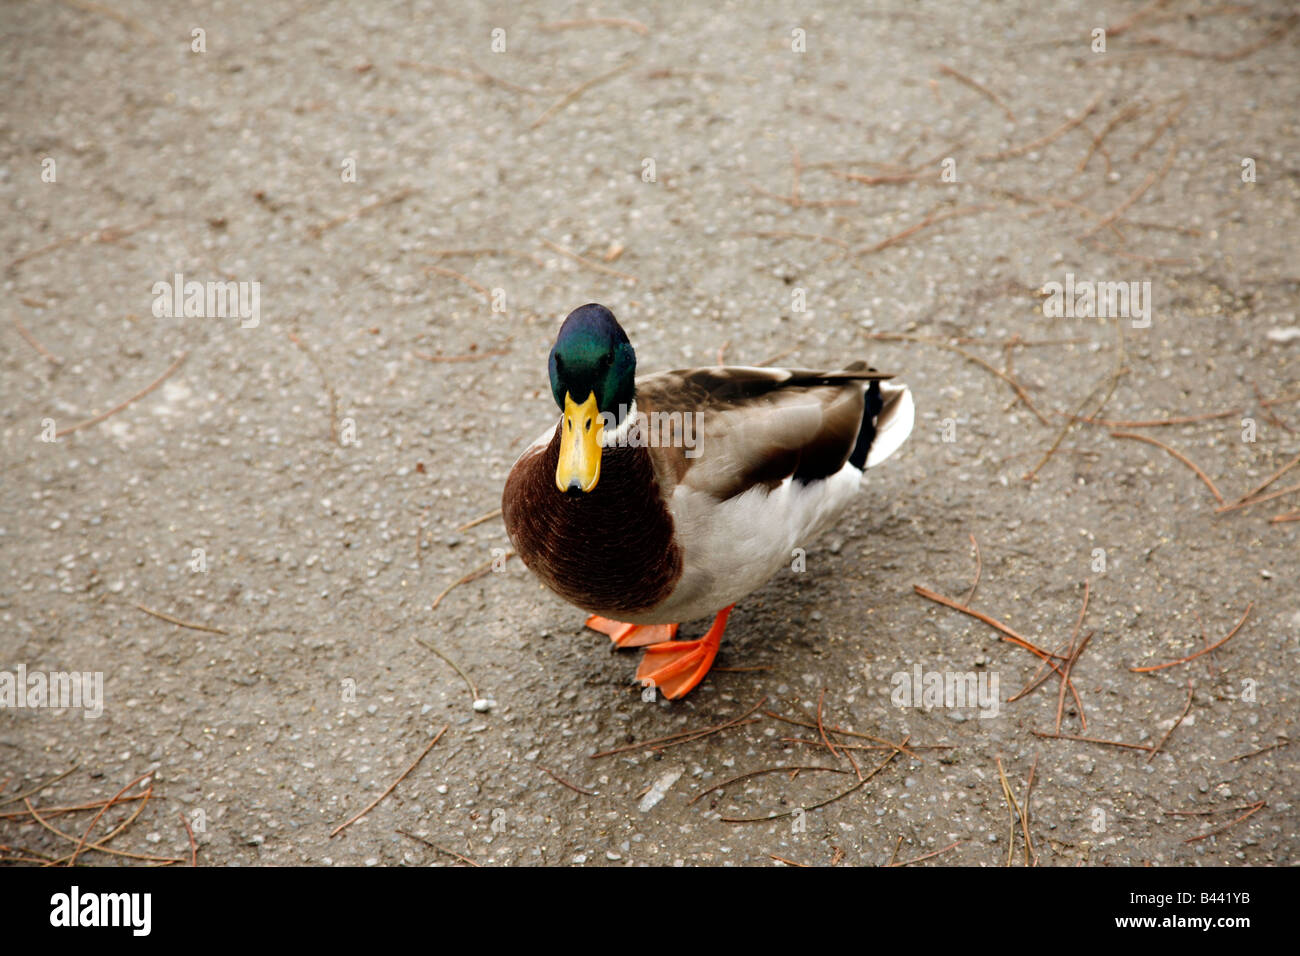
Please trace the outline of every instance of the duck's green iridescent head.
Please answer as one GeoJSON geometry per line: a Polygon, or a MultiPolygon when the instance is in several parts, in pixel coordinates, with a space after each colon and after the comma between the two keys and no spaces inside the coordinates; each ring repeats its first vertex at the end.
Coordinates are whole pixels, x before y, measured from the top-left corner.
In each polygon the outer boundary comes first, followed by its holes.
{"type": "Polygon", "coordinates": [[[595,488],[600,475],[601,437],[606,420],[620,425],[633,403],[636,357],[626,334],[610,311],[595,303],[582,306],[569,314],[562,325],[549,357],[549,374],[553,397],[563,413],[561,446],[555,481],[560,491],[588,492],[595,488]]]}

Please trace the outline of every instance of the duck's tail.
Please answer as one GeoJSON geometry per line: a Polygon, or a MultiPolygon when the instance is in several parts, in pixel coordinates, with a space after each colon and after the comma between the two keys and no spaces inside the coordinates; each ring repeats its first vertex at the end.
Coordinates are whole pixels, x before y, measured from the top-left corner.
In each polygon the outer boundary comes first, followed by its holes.
{"type": "Polygon", "coordinates": [[[910,391],[905,385],[873,380],[868,385],[865,395],[866,402],[863,419],[855,446],[848,461],[861,470],[875,466],[888,458],[902,446],[912,431],[914,420],[914,404],[910,391]]]}

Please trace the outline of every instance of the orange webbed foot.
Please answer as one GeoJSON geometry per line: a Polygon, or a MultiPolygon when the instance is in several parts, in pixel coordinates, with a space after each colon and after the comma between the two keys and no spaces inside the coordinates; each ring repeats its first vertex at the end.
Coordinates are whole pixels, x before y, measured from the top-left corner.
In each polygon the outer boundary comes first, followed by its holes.
{"type": "Polygon", "coordinates": [[[719,612],[708,632],[697,640],[665,642],[647,646],[636,676],[643,685],[657,687],[668,699],[680,699],[700,683],[711,667],[717,654],[728,617],[734,607],[734,604],[719,612]]]}
{"type": "Polygon", "coordinates": [[[619,648],[634,648],[672,640],[677,632],[679,624],[647,625],[636,625],[617,621],[593,615],[585,621],[585,626],[609,635],[613,644],[619,648]]]}

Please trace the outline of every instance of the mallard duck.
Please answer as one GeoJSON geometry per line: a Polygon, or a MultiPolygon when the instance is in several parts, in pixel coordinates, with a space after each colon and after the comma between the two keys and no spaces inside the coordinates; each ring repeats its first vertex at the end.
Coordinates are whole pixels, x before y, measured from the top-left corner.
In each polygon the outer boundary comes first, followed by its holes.
{"type": "Polygon", "coordinates": [[[854,499],[865,470],[885,460],[903,444],[913,428],[914,408],[909,390],[858,361],[838,371],[718,366],[662,372],[637,378],[634,347],[610,310],[594,302],[572,311],[563,322],[548,358],[550,391],[562,415],[515,461],[503,491],[502,510],[508,535],[524,564],[560,597],[589,613],[587,627],[606,633],[619,648],[645,647],[636,679],[673,699],[682,697],[700,683],[712,665],[734,603],[761,586],[846,509],[854,499]],[[706,634],[697,640],[675,640],[679,622],[711,616],[715,619],[706,634]]]}

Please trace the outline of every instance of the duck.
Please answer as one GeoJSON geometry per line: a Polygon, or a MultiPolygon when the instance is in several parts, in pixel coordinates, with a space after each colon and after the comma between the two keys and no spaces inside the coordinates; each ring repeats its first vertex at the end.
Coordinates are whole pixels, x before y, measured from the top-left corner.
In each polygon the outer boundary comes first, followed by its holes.
{"type": "Polygon", "coordinates": [[[502,493],[502,514],[508,537],[525,566],[556,595],[588,614],[585,627],[607,634],[616,648],[643,648],[636,681],[674,701],[699,685],[712,667],[734,605],[766,583],[851,507],[863,484],[864,473],[898,452],[912,430],[915,413],[911,390],[858,360],[836,371],[723,365],[658,372],[637,377],[637,357],[627,334],[608,307],[592,302],[571,311],[561,324],[548,358],[549,386],[560,416],[514,461],[502,493]],[[712,617],[712,624],[698,640],[676,640],[680,623],[712,617]]]}

